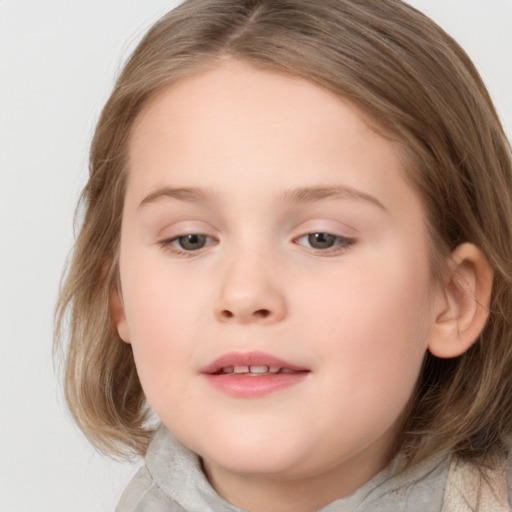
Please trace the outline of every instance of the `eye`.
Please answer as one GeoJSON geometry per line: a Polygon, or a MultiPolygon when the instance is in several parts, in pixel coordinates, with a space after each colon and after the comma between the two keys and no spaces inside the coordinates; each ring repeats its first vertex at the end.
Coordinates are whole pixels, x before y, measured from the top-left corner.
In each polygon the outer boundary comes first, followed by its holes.
{"type": "Polygon", "coordinates": [[[316,250],[326,250],[336,248],[344,248],[356,243],[354,239],[322,232],[318,232],[316,233],[311,233],[304,235],[297,239],[297,243],[310,247],[316,250]]]}
{"type": "Polygon", "coordinates": [[[179,251],[190,252],[197,251],[213,243],[212,239],[206,235],[197,233],[192,233],[165,240],[159,243],[164,247],[169,247],[179,251]]]}
{"type": "Polygon", "coordinates": [[[206,246],[207,242],[207,236],[200,234],[188,234],[190,235],[181,236],[174,241],[179,245],[181,249],[189,251],[193,251],[201,249],[206,246]]]}

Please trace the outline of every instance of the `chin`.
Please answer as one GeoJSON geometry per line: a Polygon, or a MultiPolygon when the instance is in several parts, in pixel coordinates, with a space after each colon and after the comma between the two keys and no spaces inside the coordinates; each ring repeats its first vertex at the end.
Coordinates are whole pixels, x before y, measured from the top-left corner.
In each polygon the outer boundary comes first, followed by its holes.
{"type": "Polygon", "coordinates": [[[297,471],[296,460],[279,455],[275,455],[261,450],[256,454],[242,454],[234,455],[230,457],[224,456],[212,458],[202,457],[206,468],[214,466],[234,475],[250,477],[267,477],[287,479],[292,478],[297,476],[297,471]]]}
{"type": "Polygon", "coordinates": [[[301,453],[300,442],[282,438],[274,436],[271,440],[253,435],[246,436],[241,435],[221,439],[210,438],[209,443],[203,443],[194,450],[201,456],[207,465],[209,463],[219,467],[228,472],[243,475],[263,476],[278,475],[285,476],[295,471],[299,462],[301,453]]]}

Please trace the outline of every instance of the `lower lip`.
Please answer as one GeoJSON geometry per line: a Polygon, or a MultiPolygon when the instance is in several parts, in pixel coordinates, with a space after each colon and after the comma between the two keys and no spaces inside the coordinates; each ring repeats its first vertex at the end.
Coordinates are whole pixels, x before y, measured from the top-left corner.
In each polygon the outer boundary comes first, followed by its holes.
{"type": "Polygon", "coordinates": [[[256,397],[261,397],[298,384],[305,379],[309,372],[304,371],[292,374],[277,374],[255,375],[225,374],[207,374],[205,375],[210,385],[222,392],[230,396],[247,398],[256,397]]]}

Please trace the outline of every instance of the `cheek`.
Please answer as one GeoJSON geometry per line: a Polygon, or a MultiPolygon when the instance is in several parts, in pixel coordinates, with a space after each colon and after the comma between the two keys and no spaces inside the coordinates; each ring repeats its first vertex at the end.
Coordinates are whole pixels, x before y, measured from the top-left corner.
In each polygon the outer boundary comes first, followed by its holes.
{"type": "MultiPolygon", "coordinates": [[[[162,351],[169,348],[169,339],[178,342],[186,326],[195,325],[193,315],[201,306],[201,302],[205,296],[205,291],[202,282],[173,265],[151,247],[137,251],[126,251],[126,257],[121,260],[120,269],[124,303],[130,331],[132,344],[142,343],[152,346],[154,351],[162,351]]],[[[175,342],[171,346],[178,346],[175,342]]]]}
{"type": "Polygon", "coordinates": [[[131,342],[138,374],[146,394],[153,407],[157,410],[159,402],[164,402],[176,393],[181,394],[185,393],[182,376],[185,369],[189,369],[195,346],[191,341],[201,327],[198,323],[197,312],[200,308],[201,292],[195,288],[188,287],[171,276],[167,277],[163,270],[154,265],[146,264],[135,267],[128,265],[121,269],[121,280],[124,274],[131,277],[123,281],[123,295],[131,342]]]}
{"type": "Polygon", "coordinates": [[[396,395],[400,403],[407,400],[417,378],[426,350],[430,328],[429,318],[430,292],[428,265],[416,264],[413,259],[391,259],[385,262],[379,261],[371,265],[365,262],[348,266],[318,289],[317,296],[324,296],[323,300],[310,300],[310,315],[316,319],[311,328],[311,336],[316,335],[322,342],[323,357],[327,358],[340,370],[331,373],[355,394],[369,400],[372,396],[375,401],[381,400],[383,394],[396,395]]]}

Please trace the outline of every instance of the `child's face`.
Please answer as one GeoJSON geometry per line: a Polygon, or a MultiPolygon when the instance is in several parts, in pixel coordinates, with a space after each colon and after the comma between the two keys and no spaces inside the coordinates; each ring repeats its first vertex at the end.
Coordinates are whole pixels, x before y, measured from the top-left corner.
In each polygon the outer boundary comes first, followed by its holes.
{"type": "Polygon", "coordinates": [[[120,270],[124,314],[113,313],[121,337],[132,344],[138,372],[148,400],[160,418],[181,441],[203,457],[207,471],[219,485],[231,478],[297,478],[336,477],[339,490],[351,491],[383,467],[400,416],[409,399],[434,329],[437,295],[429,270],[424,219],[421,203],[404,178],[404,171],[394,146],[367,127],[354,108],[305,80],[261,71],[231,62],[184,80],[159,95],[137,121],[129,149],[129,171],[121,237],[120,270]],[[228,372],[252,365],[253,373],[242,375],[228,372]],[[290,372],[270,373],[285,366],[290,372]]]}

